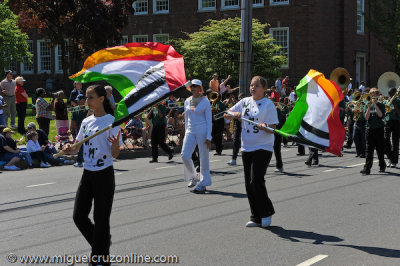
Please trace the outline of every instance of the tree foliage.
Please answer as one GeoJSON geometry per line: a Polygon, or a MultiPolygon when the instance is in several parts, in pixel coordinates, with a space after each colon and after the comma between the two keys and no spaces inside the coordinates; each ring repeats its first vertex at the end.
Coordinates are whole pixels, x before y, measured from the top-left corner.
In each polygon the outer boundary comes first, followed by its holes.
{"type": "MultiPolygon", "coordinates": [[[[240,46],[241,18],[230,18],[222,20],[208,20],[205,26],[202,26],[198,32],[192,33],[186,33],[188,39],[180,39],[172,41],[178,51],[181,52],[185,59],[185,67],[189,78],[197,78],[207,80],[211,78],[213,72],[217,72],[220,76],[225,77],[230,74],[237,81],[239,74],[240,46]]],[[[270,25],[261,23],[257,20],[253,18],[252,35],[253,63],[253,75],[258,75],[266,77],[274,78],[280,74],[279,69],[286,61],[285,56],[279,55],[280,47],[274,44],[270,35],[265,33],[265,29],[270,25]]]]}
{"type": "Polygon", "coordinates": [[[31,62],[32,53],[31,55],[28,50],[28,46],[27,42],[28,38],[27,34],[21,32],[18,26],[18,18],[9,8],[7,4],[7,0],[1,3],[0,4],[0,72],[1,74],[5,68],[6,70],[9,66],[10,60],[22,61],[23,57],[26,57],[31,62]]]}
{"type": "Polygon", "coordinates": [[[364,14],[366,19],[366,24],[369,30],[373,32],[380,45],[384,48],[389,55],[392,55],[393,63],[395,64],[396,72],[400,74],[400,51],[399,47],[400,43],[400,0],[366,0],[369,7],[369,13],[364,14]]]}
{"type": "Polygon", "coordinates": [[[121,30],[127,24],[129,13],[132,12],[132,0],[25,0],[13,0],[10,3],[12,10],[20,15],[19,23],[27,31],[32,29],[37,31],[51,41],[52,46],[60,45],[61,50],[64,75],[68,75],[67,71],[74,72],[80,69],[82,60],[95,51],[107,47],[108,43],[109,45],[117,43],[121,40],[121,30]],[[69,61],[64,60],[69,53],[69,61]],[[64,40],[68,40],[67,46],[64,40]]]}

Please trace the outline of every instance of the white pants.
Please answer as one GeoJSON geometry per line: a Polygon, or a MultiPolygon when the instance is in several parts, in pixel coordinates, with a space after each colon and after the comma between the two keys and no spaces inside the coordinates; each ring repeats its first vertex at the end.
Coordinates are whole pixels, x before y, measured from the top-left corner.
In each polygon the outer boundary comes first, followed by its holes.
{"type": "Polygon", "coordinates": [[[206,128],[199,128],[196,130],[200,132],[194,132],[186,131],[185,136],[183,142],[183,146],[181,154],[184,165],[184,180],[188,181],[196,177],[196,172],[192,158],[192,153],[194,152],[196,145],[198,145],[200,157],[200,181],[199,186],[210,186],[212,182],[210,173],[209,164],[209,149],[205,143],[206,139],[206,128]]]}

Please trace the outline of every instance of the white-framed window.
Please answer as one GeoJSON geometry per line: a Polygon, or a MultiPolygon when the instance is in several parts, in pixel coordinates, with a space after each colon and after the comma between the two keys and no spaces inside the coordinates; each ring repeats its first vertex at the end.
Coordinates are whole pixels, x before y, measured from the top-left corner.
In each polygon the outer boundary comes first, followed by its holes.
{"type": "Polygon", "coordinates": [[[12,70],[14,74],[15,73],[18,72],[17,69],[17,64],[16,60],[12,59],[9,59],[9,66],[7,70],[12,70]]]}
{"type": "Polygon", "coordinates": [[[156,14],[162,14],[169,13],[169,0],[153,0],[153,13],[156,14]]]}
{"type": "MultiPolygon", "coordinates": [[[[55,72],[58,73],[63,73],[62,64],[62,53],[61,48],[58,44],[55,49],[55,72]]],[[[69,59],[69,52],[68,45],[69,47],[69,42],[66,38],[65,43],[65,48],[66,50],[65,59],[68,65],[69,59]]]]}
{"type": "Polygon", "coordinates": [[[38,73],[51,72],[51,52],[50,41],[48,40],[38,40],[37,42],[37,46],[38,66],[38,73]]]}
{"type": "Polygon", "coordinates": [[[133,35],[132,38],[133,42],[148,42],[148,35],[133,35]]]}
{"type": "Polygon", "coordinates": [[[221,9],[225,10],[230,9],[239,9],[239,0],[221,0],[221,9]]]}
{"type": "Polygon", "coordinates": [[[264,0],[253,0],[253,7],[264,7],[264,0]]]}
{"type": "Polygon", "coordinates": [[[275,39],[273,44],[279,45],[281,48],[279,54],[287,57],[287,62],[283,67],[287,68],[289,65],[289,27],[279,27],[277,28],[271,28],[270,31],[271,36],[275,39]]]}
{"type": "Polygon", "coordinates": [[[169,34],[154,34],[153,37],[153,41],[156,42],[164,44],[168,44],[169,42],[169,34]]]}
{"type": "MultiPolygon", "coordinates": [[[[29,63],[26,57],[24,57],[21,64],[20,63],[21,73],[24,74],[33,74],[34,72],[34,68],[33,63],[29,63]]],[[[28,46],[28,51],[32,54],[34,54],[33,47],[33,40],[27,40],[28,46]]],[[[33,62],[33,57],[32,60],[33,62]]]]}
{"type": "Polygon", "coordinates": [[[134,9],[135,10],[134,15],[143,15],[148,14],[148,0],[136,0],[132,5],[132,6],[134,9]]]}
{"type": "Polygon", "coordinates": [[[366,82],[366,55],[365,53],[357,52],[356,55],[356,84],[359,86],[362,81],[366,82]]]}
{"type": "Polygon", "coordinates": [[[289,0],[270,0],[270,5],[289,5],[289,0]]]}
{"type": "Polygon", "coordinates": [[[128,35],[124,35],[123,37],[122,35],[122,38],[120,42],[120,45],[123,45],[128,43],[129,41],[128,35]]]}
{"type": "Polygon", "coordinates": [[[216,0],[198,0],[198,10],[201,11],[212,11],[216,10],[216,0]]]}
{"type": "Polygon", "coordinates": [[[357,33],[364,33],[364,17],[365,5],[365,1],[363,0],[357,0],[357,33]]]}

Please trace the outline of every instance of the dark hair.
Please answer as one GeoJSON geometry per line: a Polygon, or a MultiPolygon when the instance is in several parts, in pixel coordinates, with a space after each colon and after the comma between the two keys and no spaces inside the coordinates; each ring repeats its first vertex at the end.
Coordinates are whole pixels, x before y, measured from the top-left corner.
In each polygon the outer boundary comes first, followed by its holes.
{"type": "Polygon", "coordinates": [[[41,88],[37,88],[36,91],[36,98],[42,95],[42,93],[46,92],[45,91],[45,89],[41,88]]]}
{"type": "Polygon", "coordinates": [[[39,134],[35,131],[33,131],[29,133],[26,135],[26,137],[28,140],[32,140],[33,136],[37,135],[39,134]]]}
{"type": "Polygon", "coordinates": [[[263,88],[267,88],[268,87],[268,83],[267,82],[263,77],[259,76],[254,76],[252,79],[252,80],[255,79],[259,80],[263,88]]]}
{"type": "Polygon", "coordinates": [[[396,93],[397,89],[393,87],[394,88],[390,88],[388,93],[391,94],[395,95],[394,94],[396,93]]]}
{"type": "Polygon", "coordinates": [[[103,96],[104,97],[103,106],[106,113],[114,116],[114,111],[108,98],[107,97],[107,93],[104,87],[100,85],[92,85],[87,88],[87,90],[91,90],[90,89],[94,90],[97,96],[99,97],[103,96]]]}

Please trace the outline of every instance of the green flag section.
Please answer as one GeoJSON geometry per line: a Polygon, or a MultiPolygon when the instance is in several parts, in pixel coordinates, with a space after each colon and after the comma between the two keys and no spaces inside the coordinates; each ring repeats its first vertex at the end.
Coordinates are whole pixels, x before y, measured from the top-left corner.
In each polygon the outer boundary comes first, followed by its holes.
{"type": "Polygon", "coordinates": [[[299,143],[318,148],[341,157],[341,149],[343,145],[345,137],[345,130],[339,118],[339,109],[338,104],[343,98],[342,92],[335,82],[326,79],[322,73],[311,69],[308,74],[302,79],[296,89],[296,93],[298,98],[293,109],[285,123],[280,130],[274,130],[280,135],[291,138],[299,143]]]}

